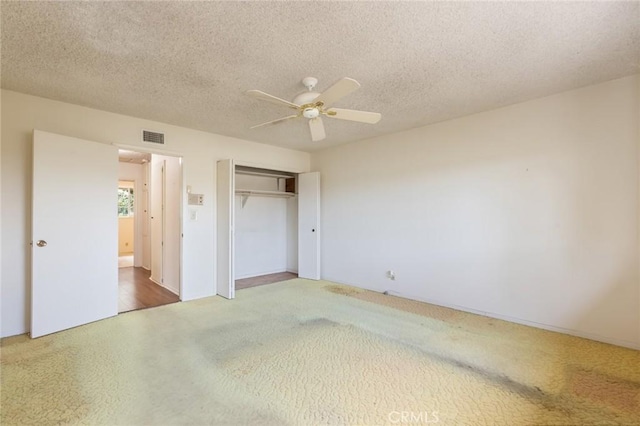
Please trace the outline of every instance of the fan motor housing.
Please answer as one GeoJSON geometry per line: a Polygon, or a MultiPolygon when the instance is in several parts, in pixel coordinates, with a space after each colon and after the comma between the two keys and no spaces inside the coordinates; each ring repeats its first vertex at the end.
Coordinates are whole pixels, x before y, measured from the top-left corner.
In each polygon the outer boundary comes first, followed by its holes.
{"type": "Polygon", "coordinates": [[[315,92],[303,92],[295,97],[293,100],[293,103],[299,105],[309,104],[313,102],[320,94],[321,93],[315,92]]]}
{"type": "Polygon", "coordinates": [[[312,119],[317,118],[320,114],[318,109],[314,107],[309,107],[304,109],[302,114],[305,118],[312,119]]]}

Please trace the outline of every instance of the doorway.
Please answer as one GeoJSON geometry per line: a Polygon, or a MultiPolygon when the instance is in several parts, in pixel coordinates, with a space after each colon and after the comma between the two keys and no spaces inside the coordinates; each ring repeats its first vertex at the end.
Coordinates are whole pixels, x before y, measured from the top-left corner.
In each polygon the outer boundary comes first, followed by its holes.
{"type": "Polygon", "coordinates": [[[158,218],[173,218],[162,227],[166,233],[161,240],[163,264],[163,273],[155,289],[173,286],[174,300],[179,300],[181,288],[182,218],[182,162],[180,157],[163,157],[141,147],[139,155],[149,154],[146,164],[138,167],[148,172],[126,177],[121,171],[129,161],[119,161],[119,147],[112,145],[42,131],[33,130],[32,210],[31,225],[31,319],[30,336],[35,338],[117,315],[119,298],[118,277],[118,235],[117,190],[119,181],[133,181],[134,249],[134,266],[149,272],[154,251],[150,244],[154,237],[151,231],[151,211],[141,202],[148,199],[151,169],[149,163],[166,160],[165,186],[156,189],[166,194],[161,205],[167,212],[161,211],[158,218]]]}
{"type": "Polygon", "coordinates": [[[135,231],[134,200],[136,195],[135,190],[135,181],[129,180],[119,180],[118,185],[118,268],[122,268],[134,266],[134,251],[135,231]]]}
{"type": "Polygon", "coordinates": [[[118,313],[147,308],[178,302],[180,298],[180,277],[181,189],[182,176],[181,159],[177,157],[119,149],[118,218],[118,249],[119,253],[118,284],[118,313]]]}

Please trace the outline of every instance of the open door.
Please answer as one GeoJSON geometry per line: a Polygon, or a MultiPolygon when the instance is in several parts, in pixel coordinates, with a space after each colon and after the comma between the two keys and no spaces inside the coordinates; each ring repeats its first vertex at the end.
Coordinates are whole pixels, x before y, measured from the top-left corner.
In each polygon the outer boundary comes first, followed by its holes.
{"type": "Polygon", "coordinates": [[[180,158],[176,157],[166,157],[165,164],[164,181],[165,185],[164,196],[165,200],[164,205],[163,223],[164,233],[163,239],[164,258],[162,282],[163,286],[176,294],[180,295],[181,286],[180,279],[181,257],[181,239],[182,219],[181,215],[182,207],[182,162],[180,158]]]}
{"type": "Polygon", "coordinates": [[[33,145],[32,263],[31,328],[31,337],[37,337],[117,315],[118,311],[118,238],[117,206],[118,150],[113,146],[35,130],[33,145]]]}
{"type": "Polygon", "coordinates": [[[319,227],[320,223],[320,172],[298,174],[298,277],[316,280],[320,280],[320,231],[319,227]]]}
{"type": "Polygon", "coordinates": [[[234,234],[235,168],[233,160],[222,160],[217,163],[217,266],[217,294],[232,300],[235,296],[234,255],[234,234]]]}
{"type": "Polygon", "coordinates": [[[165,221],[165,204],[166,200],[165,185],[165,177],[166,161],[162,159],[158,159],[152,155],[150,179],[150,235],[151,257],[151,274],[150,279],[157,284],[162,285],[164,280],[165,248],[164,241],[165,231],[164,227],[165,221]]]}

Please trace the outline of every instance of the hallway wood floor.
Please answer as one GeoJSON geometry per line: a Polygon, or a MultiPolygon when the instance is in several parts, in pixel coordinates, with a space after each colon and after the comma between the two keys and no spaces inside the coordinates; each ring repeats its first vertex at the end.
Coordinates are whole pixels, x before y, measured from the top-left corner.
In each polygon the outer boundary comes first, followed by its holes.
{"type": "Polygon", "coordinates": [[[158,306],[178,302],[179,296],[153,282],[149,278],[150,272],[140,267],[126,267],[119,269],[119,313],[158,306]]]}

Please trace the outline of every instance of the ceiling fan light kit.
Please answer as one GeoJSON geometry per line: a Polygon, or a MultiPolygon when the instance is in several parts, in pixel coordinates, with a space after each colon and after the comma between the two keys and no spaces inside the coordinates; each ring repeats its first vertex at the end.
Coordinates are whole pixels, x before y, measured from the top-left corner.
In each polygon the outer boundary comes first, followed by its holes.
{"type": "Polygon", "coordinates": [[[371,124],[377,123],[381,118],[380,113],[335,108],[331,108],[330,105],[347,95],[358,89],[360,85],[356,80],[346,77],[340,80],[328,89],[321,93],[313,91],[318,81],[315,77],[305,77],[301,82],[308,90],[298,95],[290,102],[258,90],[250,90],[246,93],[255,98],[296,110],[297,114],[252,126],[251,129],[302,117],[308,119],[312,141],[319,141],[325,139],[326,135],[321,115],[338,119],[371,124]]]}

